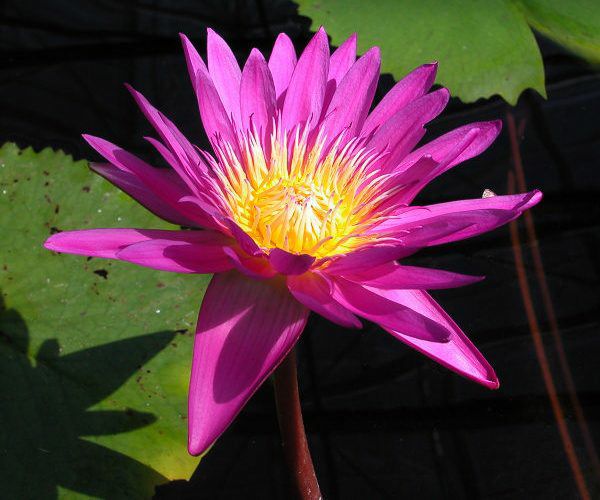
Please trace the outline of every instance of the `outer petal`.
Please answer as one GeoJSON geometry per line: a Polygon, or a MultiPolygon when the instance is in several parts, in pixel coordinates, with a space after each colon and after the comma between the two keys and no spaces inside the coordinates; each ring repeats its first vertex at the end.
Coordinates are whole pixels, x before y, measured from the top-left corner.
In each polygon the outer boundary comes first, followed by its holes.
{"type": "Polygon", "coordinates": [[[384,264],[395,260],[405,255],[405,250],[397,244],[389,243],[380,244],[362,248],[337,258],[329,263],[325,269],[327,274],[344,276],[347,273],[353,273],[384,264]]]}
{"type": "Polygon", "coordinates": [[[535,190],[528,193],[457,201],[420,207],[409,207],[402,214],[379,225],[374,231],[391,236],[397,236],[403,246],[418,248],[446,243],[467,238],[490,231],[518,217],[522,212],[538,203],[542,198],[542,192],[535,190]]]}
{"type": "Polygon", "coordinates": [[[335,323],[351,328],[362,328],[362,323],[358,318],[344,307],[336,302],[332,297],[332,291],[330,282],[319,273],[310,272],[300,275],[287,277],[287,284],[290,291],[297,300],[315,312],[335,323]]]}
{"type": "Polygon", "coordinates": [[[68,231],[57,233],[49,237],[44,244],[47,249],[59,252],[105,258],[117,258],[117,253],[130,245],[155,239],[188,242],[208,241],[212,239],[223,242],[224,235],[211,231],[180,231],[122,228],[92,229],[68,231]]]}
{"type": "Polygon", "coordinates": [[[405,296],[399,294],[397,290],[384,290],[376,289],[352,282],[336,276],[333,280],[333,297],[336,302],[354,313],[389,329],[402,331],[406,335],[431,342],[447,342],[451,333],[446,326],[423,314],[422,310],[415,310],[411,301],[405,300],[405,296]]]}
{"type": "Polygon", "coordinates": [[[405,334],[401,329],[394,329],[384,328],[396,338],[448,368],[491,389],[499,388],[499,382],[493,369],[481,354],[451,318],[445,312],[426,292],[414,290],[397,291],[398,295],[404,296],[403,300],[416,310],[438,322],[451,332],[448,341],[443,343],[430,341],[405,334]]]}
{"type": "Polygon", "coordinates": [[[356,62],[346,74],[336,89],[324,119],[329,136],[333,138],[344,129],[348,128],[350,137],[355,136],[362,126],[367,115],[376,91],[380,67],[380,53],[379,48],[373,47],[356,62]]]}
{"type": "Polygon", "coordinates": [[[293,347],[305,326],[308,310],[292,298],[281,281],[254,281],[234,272],[214,276],[206,292],[200,311],[196,333],[189,394],[188,413],[189,432],[188,449],[191,454],[196,455],[204,453],[224,431],[257,389],[293,347]]]}
{"type": "Polygon", "coordinates": [[[435,161],[440,162],[450,160],[446,163],[448,169],[458,164],[476,156],[487,149],[498,136],[502,127],[502,122],[499,120],[487,122],[476,122],[460,127],[445,134],[410,153],[396,168],[397,171],[405,171],[421,157],[427,155],[431,156],[435,161]],[[448,160],[448,156],[456,151],[456,147],[473,131],[476,132],[475,140],[471,141],[467,147],[459,151],[461,152],[448,160]]]}
{"type": "Polygon", "coordinates": [[[233,236],[239,244],[242,249],[248,254],[252,256],[258,256],[264,254],[262,250],[251,237],[240,228],[232,219],[229,218],[224,221],[233,236]]]}
{"type": "MultiPolygon", "coordinates": [[[[133,174],[120,169],[109,163],[97,163],[91,162],[90,168],[105,178],[137,201],[146,208],[162,219],[175,224],[194,227],[197,222],[184,216],[170,204],[161,199],[133,174]]],[[[161,172],[164,175],[170,177],[173,183],[180,182],[179,178],[175,172],[165,170],[161,172]]]]}
{"type": "Polygon", "coordinates": [[[202,69],[207,74],[208,70],[204,62],[186,35],[180,33],[180,37],[182,42],[190,79],[195,92],[198,95],[196,74],[202,69]]]}
{"type": "Polygon", "coordinates": [[[273,278],[277,273],[269,261],[266,255],[254,256],[249,255],[239,247],[224,248],[224,251],[228,256],[234,268],[250,278],[262,280],[263,279],[273,278]]]}
{"type": "Polygon", "coordinates": [[[311,266],[315,260],[315,257],[307,254],[293,254],[282,249],[274,248],[269,252],[269,260],[276,271],[282,274],[289,275],[299,275],[305,273],[311,266]]]}
{"type": "Polygon", "coordinates": [[[362,135],[367,135],[387,121],[395,114],[411,102],[423,96],[434,83],[437,70],[437,63],[423,65],[415,69],[401,80],[392,88],[375,108],[368,117],[362,129],[362,135]]]}
{"type": "Polygon", "coordinates": [[[210,27],[207,31],[207,49],[208,69],[212,80],[217,90],[228,117],[233,117],[233,121],[239,126],[241,125],[240,118],[240,91],[241,71],[233,53],[225,41],[215,32],[210,27]]]}
{"type": "Polygon", "coordinates": [[[469,285],[480,281],[485,278],[481,276],[471,276],[442,270],[402,265],[392,262],[377,266],[363,269],[355,272],[345,273],[344,278],[371,287],[383,289],[420,289],[424,290],[454,288],[469,285]]]}
{"type": "Polygon", "coordinates": [[[354,32],[350,37],[341,44],[331,55],[329,67],[328,80],[333,80],[337,87],[354,63],[356,59],[356,54],[357,36],[354,32]]]}
{"type": "Polygon", "coordinates": [[[145,116],[155,129],[168,148],[172,155],[177,161],[170,162],[171,165],[186,183],[192,192],[197,193],[199,188],[204,185],[208,174],[208,170],[197,152],[194,148],[173,123],[169,120],[159,111],[139,92],[126,83],[127,88],[145,116]]]}
{"type": "Polygon", "coordinates": [[[410,189],[400,192],[397,203],[410,204],[417,195],[428,183],[454,166],[479,154],[490,146],[501,130],[501,121],[475,123],[459,128],[427,144],[411,153],[395,167],[394,171],[399,173],[398,182],[411,185],[410,189]],[[424,158],[432,159],[427,164],[420,160],[424,158]]]}
{"type": "Polygon", "coordinates": [[[142,266],[165,271],[183,273],[195,273],[199,274],[223,272],[230,270],[234,267],[224,250],[233,243],[230,239],[220,233],[209,231],[194,231],[193,237],[189,237],[184,241],[169,239],[154,239],[133,244],[126,247],[116,253],[116,258],[142,266]]]}
{"type": "Polygon", "coordinates": [[[329,64],[329,69],[324,100],[323,108],[327,109],[335,92],[337,87],[356,60],[356,44],[357,38],[356,34],[352,34],[346,41],[335,50],[331,56],[329,64]]]}
{"type": "Polygon", "coordinates": [[[316,121],[320,116],[324,98],[328,72],[329,56],[329,49],[327,35],[321,27],[305,49],[296,66],[287,90],[283,106],[282,121],[284,129],[291,130],[298,124],[304,123],[310,119],[316,121]]]}
{"type": "Polygon", "coordinates": [[[441,113],[450,98],[447,90],[442,88],[424,96],[414,101],[396,113],[378,128],[373,137],[366,146],[379,151],[390,151],[389,156],[385,159],[384,167],[390,168],[396,165],[416,144],[425,134],[424,125],[441,113]]]}
{"type": "Polygon", "coordinates": [[[284,94],[289,84],[297,62],[297,58],[293,44],[289,37],[284,33],[280,33],[276,40],[268,62],[268,66],[272,75],[277,99],[284,94]]]}
{"type": "Polygon", "coordinates": [[[265,137],[268,137],[268,129],[275,114],[276,104],[275,89],[272,77],[266,62],[261,53],[256,49],[252,49],[242,74],[240,94],[242,125],[245,129],[250,129],[251,122],[265,137]]]}
{"type": "Polygon", "coordinates": [[[187,218],[196,221],[196,225],[207,227],[214,227],[213,217],[205,211],[194,205],[180,202],[180,200],[190,195],[189,188],[180,182],[173,183],[171,178],[161,170],[150,166],[137,157],[104,139],[84,134],[84,139],[100,154],[113,165],[136,176],[156,196],[171,206],[187,218]]]}
{"type": "Polygon", "coordinates": [[[200,114],[205,131],[210,141],[214,141],[216,136],[221,136],[231,144],[236,145],[235,136],[229,115],[209,74],[204,68],[200,67],[195,76],[197,97],[200,114]]]}

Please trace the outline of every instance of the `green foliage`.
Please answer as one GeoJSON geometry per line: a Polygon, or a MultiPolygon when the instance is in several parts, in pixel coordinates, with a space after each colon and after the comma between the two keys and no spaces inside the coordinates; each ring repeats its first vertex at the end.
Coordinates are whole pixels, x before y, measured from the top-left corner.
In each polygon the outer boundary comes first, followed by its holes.
{"type": "Polygon", "coordinates": [[[456,96],[468,102],[498,94],[514,105],[522,91],[530,87],[545,96],[544,69],[540,53],[530,26],[592,61],[600,60],[600,9],[593,6],[594,0],[571,2],[559,0],[496,0],[485,2],[474,0],[379,0],[375,2],[365,2],[361,0],[298,0],[300,13],[311,18],[313,30],[324,24],[334,45],[338,45],[354,31],[359,34],[359,52],[364,52],[369,46],[378,45],[382,51],[382,71],[391,73],[397,80],[422,63],[436,61],[440,63],[437,83],[444,85],[456,96]]]}
{"type": "Polygon", "coordinates": [[[41,246],[45,239],[56,230],[99,227],[130,227],[163,228],[169,227],[88,169],[84,161],[76,162],[62,152],[21,150],[9,143],[0,148],[0,291],[0,467],[3,473],[2,491],[6,498],[50,498],[77,494],[105,498],[145,498],[152,495],[155,485],[170,479],[188,478],[199,461],[186,454],[186,399],[194,322],[209,277],[178,275],[143,269],[125,263],[52,253],[41,246]]]}
{"type": "Polygon", "coordinates": [[[524,13],[529,24],[536,30],[558,43],[568,48],[577,54],[595,64],[600,64],[600,5],[597,0],[579,0],[575,1],[555,0],[515,0],[524,13]]]}

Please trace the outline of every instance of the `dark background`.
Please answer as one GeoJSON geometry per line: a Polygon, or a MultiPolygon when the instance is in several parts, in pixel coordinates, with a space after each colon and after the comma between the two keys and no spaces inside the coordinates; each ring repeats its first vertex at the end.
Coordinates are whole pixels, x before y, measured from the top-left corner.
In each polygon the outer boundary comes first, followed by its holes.
{"type": "MultiPolygon", "coordinates": [[[[471,121],[504,118],[503,134],[487,152],[434,182],[418,201],[425,203],[480,196],[485,187],[504,194],[519,151],[527,188],[541,188],[545,194],[544,202],[533,210],[531,224],[519,223],[518,243],[505,227],[483,237],[422,252],[411,263],[488,276],[482,284],[434,294],[494,365],[503,385],[493,393],[445,370],[371,325],[361,331],[348,331],[313,316],[298,348],[301,392],[307,430],[318,477],[326,498],[411,498],[484,499],[580,498],[582,484],[591,497],[600,498],[600,469],[596,447],[600,444],[599,307],[599,238],[600,78],[587,65],[549,42],[539,38],[547,74],[548,101],[527,91],[514,109],[498,98],[467,105],[453,99],[446,113],[429,127],[429,138],[471,121]],[[522,284],[517,281],[518,271],[526,275],[536,322],[526,316],[522,284]],[[508,116],[514,117],[516,132],[511,150],[508,116]],[[524,253],[524,266],[515,265],[515,251],[524,253]],[[569,436],[560,438],[558,423],[563,423],[569,436]],[[544,269],[533,259],[538,248],[544,269]],[[548,366],[546,382],[542,376],[541,365],[548,366]],[[576,473],[581,475],[579,494],[576,485],[576,473]]],[[[287,31],[299,48],[310,38],[309,21],[298,16],[295,5],[284,1],[98,1],[90,2],[7,0],[0,3],[0,143],[9,140],[24,146],[60,148],[78,158],[95,158],[79,136],[83,131],[102,136],[153,160],[153,154],[142,137],[151,130],[121,84],[129,81],[178,124],[193,142],[206,146],[177,34],[184,31],[204,55],[206,26],[216,29],[231,45],[241,64],[254,45],[268,54],[277,33],[287,31]]],[[[179,481],[157,488],[157,498],[289,498],[271,389],[266,383],[197,469],[190,482],[179,481]]],[[[390,75],[382,77],[378,98],[394,83],[390,75]]]]}

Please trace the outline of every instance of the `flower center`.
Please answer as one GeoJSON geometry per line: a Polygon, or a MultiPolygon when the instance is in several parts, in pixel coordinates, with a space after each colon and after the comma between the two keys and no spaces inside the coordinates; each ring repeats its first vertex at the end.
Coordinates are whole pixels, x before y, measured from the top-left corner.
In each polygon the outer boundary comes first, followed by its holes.
{"type": "Polygon", "coordinates": [[[364,149],[358,140],[352,140],[341,147],[341,138],[329,146],[322,130],[309,145],[307,128],[292,140],[274,124],[268,155],[255,132],[241,136],[240,154],[232,146],[223,142],[216,145],[217,160],[209,160],[218,180],[224,211],[265,250],[279,248],[298,254],[308,254],[320,257],[347,253],[374,237],[365,236],[364,231],[380,219],[381,212],[377,208],[386,198],[380,194],[380,186],[386,181],[373,166],[380,156],[364,149]]]}

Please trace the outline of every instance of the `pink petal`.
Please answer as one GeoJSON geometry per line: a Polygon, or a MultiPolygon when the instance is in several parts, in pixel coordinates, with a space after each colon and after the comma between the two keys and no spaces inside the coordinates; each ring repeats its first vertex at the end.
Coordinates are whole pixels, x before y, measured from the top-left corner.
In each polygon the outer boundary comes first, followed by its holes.
{"type": "Polygon", "coordinates": [[[361,328],[363,323],[353,314],[345,308],[333,300],[331,285],[320,273],[307,272],[305,274],[293,276],[288,276],[287,283],[289,290],[296,299],[313,311],[335,323],[350,328],[361,328]]]}
{"type": "Polygon", "coordinates": [[[190,204],[178,202],[183,198],[190,195],[189,189],[181,182],[173,183],[171,178],[160,169],[152,167],[135,156],[115,145],[103,139],[88,135],[83,135],[84,139],[100,154],[113,165],[137,177],[156,196],[187,218],[196,221],[196,225],[204,227],[214,227],[214,222],[211,216],[204,211],[190,204]]]}
{"type": "Polygon", "coordinates": [[[264,253],[260,247],[256,243],[251,236],[250,236],[245,232],[231,219],[228,218],[224,220],[226,225],[229,229],[233,236],[239,244],[244,251],[251,256],[256,256],[260,255],[264,253]]]}
{"type": "Polygon", "coordinates": [[[225,41],[215,32],[208,27],[207,34],[207,52],[208,68],[210,76],[219,95],[225,109],[228,117],[233,117],[233,121],[239,126],[241,126],[240,115],[240,90],[241,72],[235,56],[225,41]]]}
{"type": "Polygon", "coordinates": [[[198,455],[204,453],[224,431],[257,389],[289,352],[296,342],[304,328],[308,313],[306,308],[293,299],[279,280],[265,282],[250,280],[235,272],[214,275],[205,295],[200,311],[196,333],[188,402],[188,420],[189,428],[188,449],[191,454],[198,455]]]}
{"type": "Polygon", "coordinates": [[[447,160],[448,155],[454,152],[456,148],[472,131],[476,131],[476,139],[470,143],[468,147],[462,150],[448,162],[447,169],[478,155],[490,146],[500,133],[502,126],[501,120],[486,122],[476,122],[460,127],[449,132],[417,149],[411,153],[398,165],[397,170],[401,172],[405,170],[423,156],[428,155],[438,162],[447,160]]]}
{"type": "Polygon", "coordinates": [[[399,178],[400,183],[411,184],[411,189],[402,192],[397,203],[409,204],[428,183],[454,166],[479,154],[489,147],[498,135],[501,129],[501,121],[475,123],[461,127],[425,145],[411,153],[396,166],[393,170],[402,174],[399,178]],[[420,160],[425,157],[433,159],[425,166],[420,160]]]}
{"type": "Polygon", "coordinates": [[[277,273],[275,269],[273,268],[266,255],[252,256],[247,253],[240,248],[230,247],[223,250],[229,258],[234,268],[243,274],[251,278],[260,280],[274,277],[277,273]]]}
{"type": "Polygon", "coordinates": [[[387,328],[401,331],[408,336],[433,342],[447,342],[451,333],[445,326],[414,309],[412,302],[405,300],[405,296],[400,294],[398,290],[384,290],[367,287],[344,279],[340,277],[334,277],[332,298],[342,306],[354,313],[387,328]]]}
{"type": "Polygon", "coordinates": [[[361,57],[349,70],[338,86],[329,105],[324,122],[330,137],[334,137],[344,129],[348,128],[349,137],[355,136],[362,126],[370,108],[377,86],[381,61],[379,48],[374,47],[361,57]]]}
{"type": "Polygon", "coordinates": [[[252,49],[242,73],[240,94],[242,125],[245,129],[250,129],[250,124],[253,124],[257,131],[262,132],[261,137],[268,138],[268,131],[275,114],[276,104],[275,89],[272,77],[266,62],[261,53],[256,49],[252,49]]]}
{"type": "Polygon", "coordinates": [[[400,160],[406,156],[423,136],[425,132],[424,125],[441,113],[450,98],[447,90],[442,88],[419,98],[400,110],[378,128],[371,140],[367,143],[367,147],[372,148],[376,151],[390,151],[390,155],[385,158],[384,168],[394,167],[400,160]]]}
{"type": "MultiPolygon", "coordinates": [[[[91,162],[90,168],[133,198],[150,211],[162,219],[177,225],[181,225],[193,227],[197,225],[197,222],[184,216],[170,204],[161,199],[144,184],[132,173],[120,169],[108,163],[97,163],[91,162]]],[[[169,182],[182,182],[175,172],[166,170],[160,171],[166,177],[170,177],[169,182]]]]}
{"type": "Polygon", "coordinates": [[[292,42],[286,34],[280,33],[276,40],[268,62],[268,66],[272,75],[274,84],[276,97],[278,100],[286,90],[288,86],[295,68],[297,61],[295,50],[292,42]]]}
{"type": "Polygon", "coordinates": [[[207,67],[195,48],[185,34],[180,33],[180,37],[184,51],[190,79],[195,92],[198,96],[197,81],[196,75],[201,68],[205,73],[209,73],[207,67]]]}
{"type": "MultiPolygon", "coordinates": [[[[204,68],[200,67],[196,74],[196,90],[199,109],[203,125],[206,133],[210,141],[213,142],[218,135],[231,144],[236,145],[236,138],[230,117],[209,74],[204,68]]],[[[238,117],[239,115],[239,101],[238,103],[238,117]]]]}
{"type": "Polygon", "coordinates": [[[397,293],[404,295],[405,303],[409,303],[416,310],[442,325],[451,333],[448,341],[442,343],[428,340],[408,335],[401,331],[383,327],[392,335],[413,348],[453,371],[489,388],[496,390],[499,386],[499,382],[493,369],[477,349],[449,316],[426,292],[405,290],[397,293]]]}
{"type": "Polygon", "coordinates": [[[329,66],[328,80],[333,80],[337,87],[348,71],[356,61],[356,51],[357,37],[356,33],[354,33],[335,50],[331,56],[329,66]]]}
{"type": "Polygon", "coordinates": [[[305,254],[296,255],[285,251],[285,250],[274,248],[269,252],[269,261],[277,272],[286,275],[299,275],[305,273],[315,261],[315,257],[305,254]]]}
{"type": "Polygon", "coordinates": [[[169,162],[189,187],[192,192],[197,192],[199,188],[204,185],[206,176],[208,176],[208,171],[198,153],[195,149],[171,121],[169,120],[148,101],[144,96],[126,83],[127,88],[132,95],[137,104],[145,116],[155,129],[168,148],[176,161],[169,162]]]}
{"type": "Polygon", "coordinates": [[[383,289],[442,289],[459,287],[469,285],[481,281],[485,277],[466,275],[442,270],[400,265],[394,262],[391,262],[377,266],[363,269],[353,273],[345,273],[343,278],[371,287],[383,289]]]}
{"type": "Polygon", "coordinates": [[[391,237],[396,236],[400,239],[402,245],[415,248],[442,244],[467,238],[490,231],[518,217],[521,213],[537,204],[542,198],[542,192],[535,190],[528,193],[457,201],[420,207],[410,207],[400,215],[379,225],[375,230],[391,237]]]}
{"type": "Polygon", "coordinates": [[[344,43],[334,51],[330,58],[329,64],[329,68],[323,106],[323,111],[327,108],[339,84],[356,60],[356,34],[352,34],[344,43]]]}
{"type": "Polygon", "coordinates": [[[327,274],[344,276],[347,273],[351,273],[360,270],[367,269],[396,260],[405,254],[405,250],[396,244],[382,243],[358,249],[354,251],[331,260],[325,269],[327,274]]]}
{"type": "Polygon", "coordinates": [[[423,96],[433,84],[435,80],[437,69],[437,63],[421,65],[397,83],[386,95],[375,108],[368,117],[361,131],[362,135],[366,136],[387,121],[395,114],[411,102],[423,96]]]}
{"type": "Polygon", "coordinates": [[[189,231],[185,241],[167,238],[144,241],[130,245],[116,253],[116,258],[142,266],[165,271],[183,273],[196,273],[200,274],[221,272],[231,270],[234,266],[224,250],[232,243],[231,239],[218,232],[208,231],[189,231]]]}
{"type": "Polygon", "coordinates": [[[284,129],[289,130],[293,129],[296,125],[304,123],[308,120],[318,120],[321,113],[327,80],[329,59],[329,49],[327,36],[323,28],[320,28],[309,43],[297,63],[287,90],[283,106],[282,121],[284,129]]]}
{"type": "Polygon", "coordinates": [[[154,239],[167,239],[171,241],[187,241],[194,238],[194,233],[200,233],[200,231],[181,231],[138,229],[116,228],[112,229],[91,229],[59,232],[49,237],[44,244],[45,248],[59,252],[105,258],[117,258],[117,253],[126,247],[133,244],[154,239]]]}

